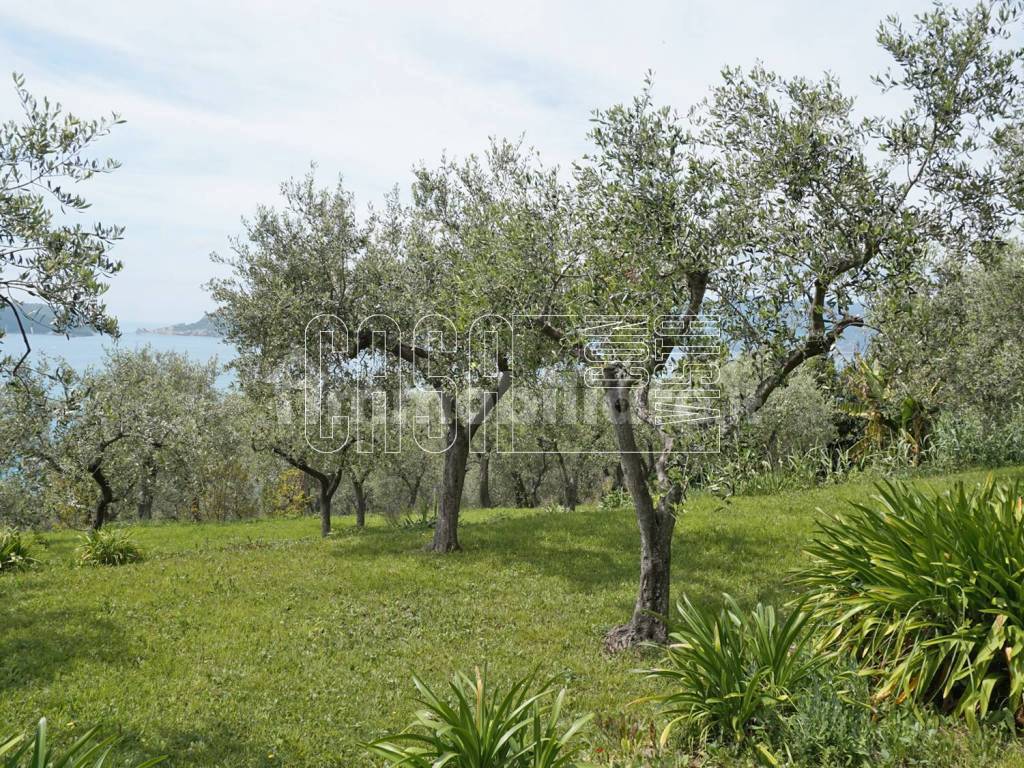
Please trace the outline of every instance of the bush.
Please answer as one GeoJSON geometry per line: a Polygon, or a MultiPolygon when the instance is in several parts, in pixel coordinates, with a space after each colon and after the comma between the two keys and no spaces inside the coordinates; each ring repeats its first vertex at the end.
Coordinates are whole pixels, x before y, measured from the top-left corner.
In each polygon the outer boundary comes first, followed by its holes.
{"type": "Polygon", "coordinates": [[[1024,406],[1016,405],[1002,410],[996,418],[989,417],[982,410],[972,407],[967,407],[942,413],[937,420],[931,444],[932,456],[939,464],[952,467],[973,466],[996,466],[1024,462],[1024,406]]]}
{"type": "Polygon", "coordinates": [[[830,766],[860,766],[877,764],[880,741],[880,725],[868,701],[867,682],[855,674],[855,668],[836,668],[829,666],[821,669],[807,679],[800,689],[794,692],[791,709],[774,727],[770,740],[775,746],[775,753],[785,753],[789,761],[801,765],[830,766]]]}
{"type": "MultiPolygon", "coordinates": [[[[6,739],[0,738],[0,768],[106,768],[113,765],[112,755],[116,740],[112,737],[101,740],[97,738],[97,729],[93,728],[87,731],[62,754],[56,754],[48,741],[47,722],[44,717],[39,722],[32,738],[16,737],[6,739]]],[[[148,768],[166,760],[165,756],[152,759],[137,765],[136,768],[148,768]]]]}
{"type": "Polygon", "coordinates": [[[678,607],[680,623],[669,636],[670,641],[662,666],[648,671],[648,675],[668,682],[672,689],[665,694],[651,697],[671,719],[660,736],[663,744],[672,729],[678,722],[698,727],[702,738],[712,735],[739,742],[775,718],[790,705],[792,691],[806,680],[824,662],[808,651],[812,635],[807,615],[797,606],[783,623],[778,621],[773,608],[758,604],[752,612],[744,613],[730,596],[724,595],[725,605],[717,614],[698,609],[685,597],[678,607]]]}
{"type": "Polygon", "coordinates": [[[417,677],[413,681],[420,694],[418,701],[424,708],[418,712],[415,720],[405,732],[388,736],[364,746],[372,754],[385,759],[392,765],[425,768],[442,765],[458,768],[570,768],[579,749],[568,745],[590,716],[577,720],[560,735],[558,722],[565,695],[563,687],[552,701],[548,700],[556,688],[552,680],[531,691],[535,679],[532,675],[513,683],[507,692],[501,693],[488,687],[485,674],[477,670],[473,679],[459,673],[449,684],[453,701],[444,701],[417,677]]]}
{"type": "Polygon", "coordinates": [[[11,572],[29,567],[39,562],[32,555],[32,550],[26,535],[14,529],[6,528],[0,528],[0,573],[11,572]]]}
{"type": "Polygon", "coordinates": [[[856,674],[856,666],[830,667],[821,670],[794,694],[792,712],[783,718],[767,739],[778,764],[819,768],[904,768],[911,766],[962,768],[981,765],[1017,765],[1009,756],[1015,745],[1002,734],[986,729],[970,734],[943,727],[938,714],[903,708],[880,710],[870,705],[870,685],[866,679],[856,674]]]}
{"type": "Polygon", "coordinates": [[[102,565],[117,566],[140,561],[143,556],[141,551],[131,538],[128,533],[122,530],[102,530],[91,532],[82,538],[82,542],[77,551],[79,565],[102,565]]]}
{"type": "Polygon", "coordinates": [[[1024,516],[1021,483],[994,482],[992,478],[970,491],[961,483],[948,493],[932,497],[900,484],[881,484],[874,504],[853,506],[853,511],[824,524],[808,551],[813,561],[800,580],[813,591],[809,603],[817,617],[829,625],[827,640],[838,652],[850,652],[878,682],[875,700],[934,702],[973,721],[995,712],[1007,723],[1024,726],[1024,516]]]}
{"type": "Polygon", "coordinates": [[[630,495],[628,491],[624,489],[612,489],[603,495],[600,501],[599,508],[602,511],[608,511],[613,512],[631,509],[633,503],[630,495]]]}

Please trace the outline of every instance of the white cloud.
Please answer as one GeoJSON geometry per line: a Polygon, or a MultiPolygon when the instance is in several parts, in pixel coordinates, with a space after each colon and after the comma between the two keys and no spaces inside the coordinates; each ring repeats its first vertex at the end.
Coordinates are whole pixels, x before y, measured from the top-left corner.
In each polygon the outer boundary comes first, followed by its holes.
{"type": "MultiPolygon", "coordinates": [[[[125,162],[121,171],[89,184],[94,215],[127,226],[128,239],[117,247],[126,267],[109,292],[111,306],[122,318],[152,321],[189,320],[210,306],[199,286],[214,273],[207,253],[226,249],[226,238],[258,203],[272,202],[279,182],[317,162],[325,182],[340,171],[364,204],[398,182],[405,183],[414,162],[481,149],[489,135],[517,136],[522,133],[552,162],[566,164],[583,149],[589,109],[630,97],[648,67],[657,71],[657,97],[683,108],[702,96],[724,63],[748,64],[759,58],[783,72],[813,74],[830,67],[852,91],[874,104],[868,76],[884,62],[872,39],[877,20],[894,9],[908,15],[926,5],[873,1],[854,5],[803,1],[724,3],[525,2],[514,7],[465,2],[431,3],[160,3],[37,0],[0,7],[0,58],[28,76],[30,87],[87,116],[118,110],[128,121],[99,147],[125,162]]],[[[13,93],[0,88],[0,114],[13,113],[13,93]]]]}

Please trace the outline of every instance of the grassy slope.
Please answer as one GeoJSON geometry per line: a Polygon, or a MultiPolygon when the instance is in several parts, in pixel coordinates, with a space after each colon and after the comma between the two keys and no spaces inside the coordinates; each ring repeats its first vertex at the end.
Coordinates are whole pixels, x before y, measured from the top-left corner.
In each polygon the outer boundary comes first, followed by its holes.
{"type": "MultiPolygon", "coordinates": [[[[197,525],[179,524],[138,528],[135,536],[149,554],[147,562],[117,569],[68,567],[75,535],[49,535],[45,564],[32,572],[0,578],[0,734],[24,728],[41,713],[56,724],[101,722],[124,730],[128,747],[141,756],[170,751],[175,766],[363,766],[357,743],[408,721],[410,677],[414,671],[438,684],[452,671],[488,661],[496,677],[521,674],[539,663],[546,672],[569,674],[571,708],[645,719],[648,709],[623,706],[649,689],[632,671],[638,657],[604,658],[599,651],[603,631],[629,614],[636,578],[638,538],[631,515],[587,510],[571,514],[497,510],[467,512],[462,537],[466,552],[441,558],[420,551],[428,532],[389,529],[378,521],[360,534],[342,517],[337,537],[321,542],[314,519],[197,525]]],[[[787,597],[786,572],[798,564],[818,507],[834,509],[866,492],[866,486],[849,485],[798,493],[734,499],[727,507],[712,498],[696,498],[680,524],[675,546],[674,589],[707,602],[726,590],[746,603],[787,597]]]]}

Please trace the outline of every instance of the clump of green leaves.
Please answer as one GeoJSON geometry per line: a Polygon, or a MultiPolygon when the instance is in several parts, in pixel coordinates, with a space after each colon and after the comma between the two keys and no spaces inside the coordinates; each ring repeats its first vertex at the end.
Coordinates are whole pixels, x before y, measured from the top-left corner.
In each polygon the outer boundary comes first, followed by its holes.
{"type": "Polygon", "coordinates": [[[478,669],[473,678],[459,674],[449,682],[451,698],[444,700],[417,677],[414,681],[422,707],[410,727],[402,733],[387,736],[365,746],[370,753],[387,760],[390,765],[429,768],[440,765],[464,768],[571,768],[578,751],[570,742],[588,720],[589,716],[578,719],[562,732],[559,722],[566,691],[563,687],[555,694],[554,681],[547,681],[534,689],[535,674],[514,682],[505,693],[489,686],[485,674],[478,669]]]}
{"type": "Polygon", "coordinates": [[[82,565],[100,565],[117,566],[137,562],[143,559],[143,553],[125,530],[101,530],[93,531],[84,536],[80,545],[77,550],[77,562],[82,565]]]}
{"type": "Polygon", "coordinates": [[[0,573],[11,572],[29,567],[39,562],[32,556],[32,548],[25,534],[13,528],[0,528],[0,573]]]}
{"type": "MultiPolygon", "coordinates": [[[[0,740],[0,768],[106,768],[113,765],[113,751],[118,739],[112,737],[98,739],[96,727],[87,731],[63,753],[57,753],[49,742],[47,722],[43,717],[39,722],[32,737],[17,736],[0,740]]],[[[166,755],[137,764],[135,768],[148,768],[166,760],[166,755]]]]}
{"type": "Polygon", "coordinates": [[[961,483],[945,494],[930,496],[903,484],[881,484],[873,503],[853,505],[853,510],[824,524],[808,551],[814,562],[800,578],[812,591],[809,604],[817,616],[831,627],[826,640],[839,652],[848,652],[861,662],[864,672],[877,680],[876,700],[933,702],[974,722],[994,713],[1009,724],[1024,724],[1024,483],[989,480],[970,489],[961,483]]]}
{"type": "Polygon", "coordinates": [[[663,713],[671,718],[660,739],[664,745],[674,726],[682,723],[699,728],[702,739],[709,736],[742,741],[790,708],[792,693],[823,665],[824,659],[812,653],[809,647],[813,636],[808,614],[797,606],[785,620],[779,620],[773,607],[759,604],[751,611],[743,612],[732,597],[724,595],[725,605],[717,612],[697,608],[686,596],[678,606],[679,622],[669,636],[670,642],[661,666],[648,671],[648,676],[668,682],[670,690],[647,699],[659,704],[663,713]]]}
{"type": "Polygon", "coordinates": [[[544,512],[547,514],[566,514],[572,511],[566,506],[560,503],[554,502],[547,504],[544,508],[544,512]]]}
{"type": "Polygon", "coordinates": [[[619,511],[632,508],[632,501],[630,495],[625,489],[612,489],[602,496],[599,507],[603,511],[619,511]]]}

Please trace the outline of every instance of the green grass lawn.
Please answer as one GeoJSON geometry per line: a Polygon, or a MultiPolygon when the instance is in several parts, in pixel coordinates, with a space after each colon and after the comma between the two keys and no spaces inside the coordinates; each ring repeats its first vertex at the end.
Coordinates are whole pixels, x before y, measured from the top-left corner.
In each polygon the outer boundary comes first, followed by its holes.
{"type": "MultiPolygon", "coordinates": [[[[321,541],[316,519],[157,525],[135,528],[135,538],[149,556],[143,563],[116,568],[74,568],[70,563],[78,534],[63,532],[45,536],[44,563],[33,571],[0,577],[0,734],[25,730],[42,714],[63,731],[99,723],[124,734],[126,752],[139,757],[169,752],[174,766],[368,766],[357,744],[406,723],[412,712],[410,677],[415,671],[432,684],[486,662],[497,679],[519,676],[536,667],[567,676],[572,713],[593,710],[617,723],[650,720],[651,709],[627,703],[651,691],[651,685],[632,671],[641,661],[634,653],[608,659],[600,653],[603,631],[629,616],[637,577],[638,536],[632,514],[583,509],[572,514],[517,510],[467,511],[461,538],[466,551],[446,557],[423,553],[429,531],[390,528],[377,518],[361,533],[345,518],[337,518],[337,534],[321,541]]],[[[819,507],[829,511],[868,494],[870,485],[848,485],[771,496],[734,498],[728,505],[709,497],[694,498],[676,531],[673,580],[674,591],[708,603],[725,590],[747,605],[759,600],[781,602],[792,594],[786,574],[799,564],[819,507]]],[[[919,481],[942,488],[950,477],[919,481]]],[[[956,476],[973,482],[983,474],[956,476]]]]}

